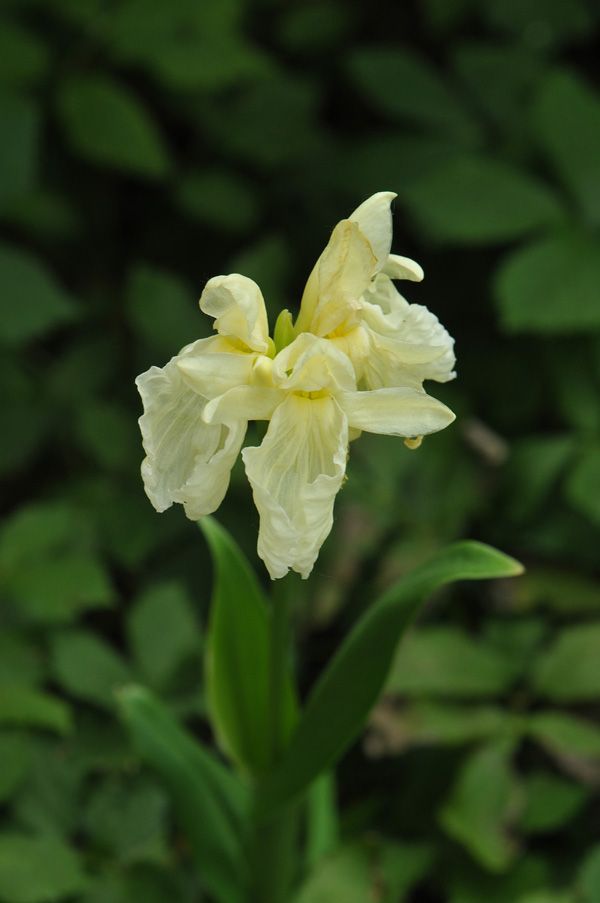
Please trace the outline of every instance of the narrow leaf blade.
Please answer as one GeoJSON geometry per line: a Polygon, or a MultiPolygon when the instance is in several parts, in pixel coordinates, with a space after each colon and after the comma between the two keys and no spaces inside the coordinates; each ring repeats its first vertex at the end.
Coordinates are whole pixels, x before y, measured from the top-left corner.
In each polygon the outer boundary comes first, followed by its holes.
{"type": "Polygon", "coordinates": [[[389,589],[367,612],[351,632],[319,680],[309,697],[305,711],[278,767],[267,780],[261,794],[261,807],[265,813],[283,805],[302,792],[319,773],[333,764],[351,744],[360,731],[369,712],[382,690],[399,640],[424,602],[436,588],[460,579],[482,579],[518,575],[523,567],[513,559],[484,544],[467,541],[452,545],[389,589]]]}
{"type": "Polygon", "coordinates": [[[220,903],[241,903],[245,900],[244,891],[243,831],[249,800],[245,787],[182,728],[163,704],[147,690],[138,686],[130,686],[118,693],[121,715],[142,758],[153,767],[171,793],[181,825],[190,842],[203,883],[220,903]]]}

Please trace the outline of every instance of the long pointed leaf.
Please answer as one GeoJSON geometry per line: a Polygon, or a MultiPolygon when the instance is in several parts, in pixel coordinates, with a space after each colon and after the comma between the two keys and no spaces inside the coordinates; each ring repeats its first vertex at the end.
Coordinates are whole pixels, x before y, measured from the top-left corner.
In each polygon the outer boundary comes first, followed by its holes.
{"type": "Polygon", "coordinates": [[[244,903],[245,864],[243,855],[244,833],[250,803],[248,789],[182,728],[163,704],[147,690],[138,686],[130,686],[119,692],[118,697],[121,715],[141,756],[158,774],[171,793],[181,826],[189,841],[203,883],[220,903],[244,903]]]}
{"type": "Polygon", "coordinates": [[[352,630],[318,681],[310,696],[304,713],[278,766],[261,788],[260,809],[265,814],[285,804],[305,790],[314,778],[338,759],[356,738],[383,687],[400,638],[424,602],[436,588],[456,580],[489,578],[518,575],[524,569],[517,561],[484,544],[467,541],[454,544],[398,582],[374,603],[352,630]]]}
{"type": "MultiPolygon", "coordinates": [[[[256,577],[244,556],[229,534],[211,517],[205,517],[199,523],[209,544],[215,564],[215,576],[207,645],[207,695],[213,724],[225,749],[232,758],[253,773],[263,772],[268,764],[270,750],[267,720],[269,684],[270,612],[256,577]]],[[[285,709],[282,727],[288,734],[297,713],[290,680],[284,691],[285,709]]]]}

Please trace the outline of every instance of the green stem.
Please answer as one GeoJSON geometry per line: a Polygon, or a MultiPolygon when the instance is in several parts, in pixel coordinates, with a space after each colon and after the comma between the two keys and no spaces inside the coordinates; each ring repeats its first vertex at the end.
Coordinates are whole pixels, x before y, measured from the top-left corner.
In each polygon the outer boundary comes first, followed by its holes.
{"type": "MultiPolygon", "coordinates": [[[[250,893],[250,903],[287,903],[297,864],[297,805],[285,809],[267,820],[255,820],[250,857],[252,883],[250,893]]],[[[267,731],[268,735],[270,765],[274,765],[281,754],[285,740],[284,706],[290,637],[290,619],[292,600],[292,576],[276,581],[274,586],[271,619],[271,631],[267,731]]],[[[255,799],[260,798],[261,786],[260,780],[255,787],[255,799]]]]}

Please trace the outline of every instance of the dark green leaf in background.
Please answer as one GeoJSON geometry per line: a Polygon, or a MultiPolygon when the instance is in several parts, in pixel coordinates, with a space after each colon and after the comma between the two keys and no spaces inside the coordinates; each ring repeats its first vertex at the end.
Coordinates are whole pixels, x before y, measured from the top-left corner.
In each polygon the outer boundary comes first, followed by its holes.
{"type": "Polygon", "coordinates": [[[137,335],[145,341],[152,351],[169,359],[176,354],[186,345],[208,334],[212,328],[210,319],[201,314],[198,307],[198,300],[202,286],[195,292],[179,276],[145,264],[137,264],[130,270],[126,293],[126,306],[137,335]]]}
{"type": "Polygon", "coordinates": [[[448,78],[442,73],[438,73],[428,62],[413,51],[388,47],[364,47],[353,53],[348,61],[348,70],[358,89],[375,108],[383,114],[392,118],[414,122],[430,130],[448,135],[469,146],[477,142],[478,128],[448,85],[448,78]]]}
{"type": "Polygon", "coordinates": [[[75,318],[77,311],[74,301],[67,291],[63,289],[42,263],[30,253],[9,245],[1,245],[0,250],[0,293],[2,300],[0,311],[0,341],[10,344],[21,344],[37,338],[75,318]]]}
{"type": "Polygon", "coordinates": [[[490,23],[511,34],[524,38],[531,49],[546,49],[567,44],[583,36],[592,25],[591,11],[582,0],[571,0],[567,6],[562,0],[486,0],[481,5],[490,23]]]}
{"type": "MultiPolygon", "coordinates": [[[[566,484],[566,494],[571,504],[589,518],[594,524],[600,524],[600,446],[593,445],[584,449],[582,453],[577,460],[568,477],[566,484]]],[[[572,403],[577,404],[576,397],[572,403]]]]}
{"type": "MultiPolygon", "coordinates": [[[[0,212],[3,212],[11,200],[21,197],[34,188],[37,180],[40,151],[40,117],[38,108],[29,100],[11,97],[0,101],[0,212]]],[[[0,85],[2,81],[2,70],[5,60],[1,45],[5,36],[11,42],[10,32],[6,35],[0,29],[0,85]]]]}
{"type": "Polygon", "coordinates": [[[121,656],[106,642],[95,635],[84,630],[73,630],[56,635],[53,642],[52,655],[52,669],[55,678],[62,688],[77,698],[105,707],[112,708],[115,704],[115,694],[118,689],[131,682],[132,676],[121,656]]]}
{"type": "Polygon", "coordinates": [[[58,98],[59,111],[68,142],[75,151],[91,162],[147,178],[163,178],[169,171],[171,166],[166,145],[150,113],[126,85],[104,75],[86,75],[62,84],[58,98]]]}
{"type": "Polygon", "coordinates": [[[558,174],[572,193],[585,219],[594,225],[600,225],[600,164],[598,158],[598,148],[600,144],[600,95],[575,74],[564,70],[556,70],[549,75],[542,85],[534,106],[533,114],[539,131],[539,141],[556,168],[558,174]]]}
{"type": "Polygon", "coordinates": [[[504,745],[494,744],[483,748],[471,754],[462,765],[455,785],[440,815],[441,824],[452,837],[465,846],[482,865],[492,871],[503,871],[512,863],[517,851],[508,829],[518,814],[521,801],[521,791],[510,760],[510,749],[504,745]]]}
{"type": "Polygon", "coordinates": [[[74,851],[57,838],[21,835],[14,833],[0,834],[0,898],[11,903],[51,903],[62,900],[82,891],[85,887],[86,881],[80,862],[74,851]]]}
{"type": "Polygon", "coordinates": [[[12,796],[23,780],[27,771],[29,752],[30,748],[27,735],[21,732],[2,730],[0,734],[0,801],[4,802],[12,796]]]}
{"type": "Polygon", "coordinates": [[[132,653],[141,673],[154,687],[166,688],[182,663],[192,655],[200,656],[200,626],[185,588],[180,583],[172,582],[154,585],[140,595],[128,615],[127,625],[132,653]]]}
{"type": "Polygon", "coordinates": [[[579,333],[600,328],[600,306],[598,302],[597,288],[600,283],[600,258],[598,242],[584,235],[576,232],[542,239],[533,244],[522,247],[507,258],[496,275],[495,291],[502,323],[507,330],[546,334],[579,333]]]}
{"type": "Polygon", "coordinates": [[[525,801],[519,824],[520,829],[528,833],[542,833],[557,830],[572,820],[589,798],[589,792],[579,784],[548,772],[539,771],[529,774],[524,783],[525,801]]]}
{"type": "Polygon", "coordinates": [[[407,205],[414,218],[436,239],[451,242],[470,244],[500,242],[517,238],[560,220],[562,215],[561,207],[550,189],[530,175],[499,161],[481,156],[460,156],[443,164],[416,180],[398,185],[399,196],[407,205]]]}
{"type": "Polygon", "coordinates": [[[72,727],[71,712],[69,706],[63,701],[50,695],[27,686],[10,683],[2,683],[0,687],[0,725],[19,726],[33,726],[57,732],[63,734],[69,732],[72,727]]]}
{"type": "Polygon", "coordinates": [[[533,679],[534,690],[545,698],[562,702],[592,701],[600,697],[600,671],[598,664],[600,657],[600,624],[586,624],[564,628],[553,644],[545,651],[536,663],[533,679]]]}
{"type": "Polygon", "coordinates": [[[219,229],[226,233],[248,232],[256,225],[260,210],[260,197],[249,182],[225,169],[217,168],[209,168],[189,172],[181,179],[176,188],[175,197],[181,209],[190,216],[210,227],[219,229]]]}

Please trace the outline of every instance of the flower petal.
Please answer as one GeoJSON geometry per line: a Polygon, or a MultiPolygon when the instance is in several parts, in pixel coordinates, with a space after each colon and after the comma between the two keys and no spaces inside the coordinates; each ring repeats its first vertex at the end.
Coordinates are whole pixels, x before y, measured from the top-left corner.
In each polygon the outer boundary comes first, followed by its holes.
{"type": "Polygon", "coordinates": [[[274,382],[279,386],[289,391],[316,392],[326,389],[335,394],[339,389],[350,391],[357,389],[352,365],[348,357],[327,339],[320,338],[310,333],[302,333],[294,341],[278,354],[273,362],[272,375],[274,382]]]}
{"type": "Polygon", "coordinates": [[[203,412],[203,419],[208,424],[233,422],[239,419],[249,420],[269,420],[277,407],[283,401],[285,394],[282,389],[260,386],[237,386],[208,402],[203,412]]]}
{"type": "Polygon", "coordinates": [[[200,308],[209,315],[215,317],[215,327],[221,335],[232,336],[238,339],[246,346],[256,352],[265,353],[269,350],[268,321],[263,297],[259,287],[253,280],[238,274],[232,274],[225,276],[212,277],[207,284],[200,299],[200,308]]]}
{"type": "Polygon", "coordinates": [[[257,355],[253,353],[209,353],[197,355],[188,354],[178,362],[178,367],[186,383],[195,391],[207,398],[213,398],[221,395],[235,386],[248,384],[257,355]]]}
{"type": "Polygon", "coordinates": [[[260,518],[258,554],[264,560],[272,579],[283,577],[291,567],[305,578],[309,576],[322,544],[331,530],[335,497],[342,483],[345,470],[348,439],[347,419],[333,398],[324,397],[313,400],[296,395],[289,395],[273,414],[267,433],[260,447],[245,448],[242,454],[260,518]]]}
{"type": "Polygon", "coordinates": [[[424,273],[422,267],[416,262],[409,258],[396,255],[390,254],[381,271],[392,279],[403,279],[413,281],[422,281],[424,277],[424,273]]]}
{"type": "MultiPolygon", "coordinates": [[[[181,494],[186,484],[192,477],[197,466],[208,464],[221,447],[223,426],[209,426],[200,419],[207,400],[188,386],[184,380],[178,366],[183,356],[174,357],[164,368],[153,367],[138,377],[136,382],[144,404],[145,412],[139,421],[146,457],[142,465],[142,472],[146,493],[158,511],[164,511],[175,501],[182,501],[181,494]]],[[[194,354],[202,341],[186,347],[186,354],[194,354]]],[[[225,491],[226,485],[219,499],[210,510],[218,506],[225,491]]]]}
{"type": "Polygon", "coordinates": [[[210,456],[201,453],[196,456],[193,472],[185,484],[173,494],[173,501],[183,503],[188,519],[196,520],[215,511],[221,503],[229,486],[231,470],[238,456],[246,434],[247,420],[219,425],[215,427],[205,426],[205,429],[218,431],[218,444],[210,456]]]}
{"type": "Polygon", "coordinates": [[[420,390],[406,387],[397,387],[350,393],[344,392],[337,395],[336,399],[347,416],[349,425],[354,428],[370,432],[411,438],[429,434],[445,428],[456,418],[453,412],[442,403],[420,390]]]}
{"type": "Polygon", "coordinates": [[[376,273],[382,269],[389,257],[392,240],[392,225],[391,202],[397,197],[396,193],[390,192],[378,192],[361,204],[347,219],[357,223],[361,232],[367,239],[376,258],[376,273]]]}

